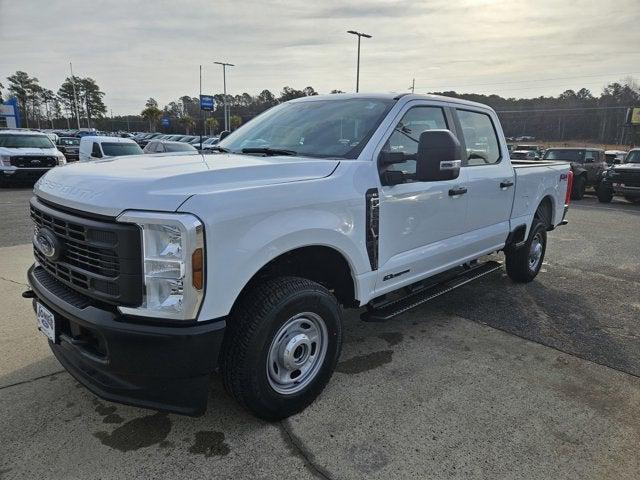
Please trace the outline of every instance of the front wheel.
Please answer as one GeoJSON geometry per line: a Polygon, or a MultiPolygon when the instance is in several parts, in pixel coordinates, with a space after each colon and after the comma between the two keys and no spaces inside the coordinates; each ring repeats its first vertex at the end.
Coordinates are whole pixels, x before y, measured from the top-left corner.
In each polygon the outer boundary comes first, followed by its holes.
{"type": "Polygon", "coordinates": [[[514,281],[520,283],[524,283],[531,282],[537,275],[543,263],[546,250],[547,236],[546,225],[538,219],[534,219],[529,235],[524,245],[517,249],[510,249],[505,252],[506,258],[506,268],[508,276],[514,281]]]}
{"type": "Polygon", "coordinates": [[[306,279],[294,277],[281,277],[265,280],[248,291],[232,314],[227,327],[220,360],[225,388],[238,402],[257,416],[266,420],[279,420],[299,412],[311,404],[324,388],[332,375],[340,354],[342,339],[342,310],[334,296],[321,285],[306,279]]]}

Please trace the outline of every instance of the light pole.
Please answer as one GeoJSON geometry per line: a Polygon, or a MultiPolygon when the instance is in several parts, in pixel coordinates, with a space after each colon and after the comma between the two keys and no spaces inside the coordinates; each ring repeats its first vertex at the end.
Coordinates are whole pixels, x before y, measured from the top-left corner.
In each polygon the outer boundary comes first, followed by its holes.
{"type": "Polygon", "coordinates": [[[233,64],[223,62],[219,62],[215,61],[214,64],[218,64],[222,66],[223,70],[223,79],[224,111],[224,118],[225,130],[229,131],[229,125],[230,121],[227,103],[226,90],[226,66],[236,66],[233,64]]]}
{"type": "Polygon", "coordinates": [[[372,36],[368,34],[364,33],[362,33],[352,30],[347,31],[347,33],[355,35],[358,37],[357,61],[357,70],[356,89],[356,93],[360,92],[359,91],[359,78],[360,58],[360,49],[361,37],[368,38],[372,38],[372,36]]]}
{"type": "Polygon", "coordinates": [[[80,123],[79,110],[77,94],[76,95],[75,79],[72,68],[72,62],[70,62],[71,79],[73,91],[74,99],[75,111],[77,123],[78,130],[80,130],[80,123]]]}

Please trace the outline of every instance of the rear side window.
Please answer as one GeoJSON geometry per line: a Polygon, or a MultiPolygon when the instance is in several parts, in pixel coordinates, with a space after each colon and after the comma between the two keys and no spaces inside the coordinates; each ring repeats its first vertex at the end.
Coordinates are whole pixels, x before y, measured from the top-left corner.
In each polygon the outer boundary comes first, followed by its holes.
{"type": "Polygon", "coordinates": [[[501,158],[499,143],[496,131],[489,115],[484,113],[466,110],[457,110],[458,117],[461,125],[467,152],[467,164],[470,166],[477,166],[495,164],[499,162],[501,158]]]}

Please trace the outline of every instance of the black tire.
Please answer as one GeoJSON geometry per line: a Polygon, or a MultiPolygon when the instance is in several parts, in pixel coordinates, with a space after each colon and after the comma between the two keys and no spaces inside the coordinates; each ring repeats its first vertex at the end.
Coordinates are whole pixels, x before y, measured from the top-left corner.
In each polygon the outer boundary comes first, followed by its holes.
{"type": "Polygon", "coordinates": [[[523,283],[531,282],[537,275],[543,263],[546,250],[547,238],[547,228],[544,222],[535,217],[528,237],[524,245],[517,249],[509,249],[505,252],[506,260],[506,270],[508,275],[514,282],[523,283]],[[533,249],[534,240],[540,243],[541,248],[537,262],[532,266],[530,262],[533,249]]]}
{"type": "Polygon", "coordinates": [[[606,185],[602,184],[601,183],[597,189],[597,193],[598,201],[602,203],[609,203],[612,201],[613,197],[613,192],[612,188],[606,185]]]}
{"type": "Polygon", "coordinates": [[[574,181],[571,196],[571,198],[575,200],[579,200],[583,199],[586,188],[586,180],[584,176],[578,176],[574,181]]]}
{"type": "MultiPolygon", "coordinates": [[[[342,310],[335,297],[323,286],[306,279],[295,277],[279,277],[265,280],[251,288],[245,293],[229,319],[220,357],[220,365],[226,390],[244,407],[260,418],[270,421],[279,420],[300,412],[315,400],[331,378],[340,354],[342,342],[342,310]],[[315,373],[307,377],[306,384],[302,390],[282,393],[276,390],[280,385],[275,386],[270,371],[270,355],[276,345],[288,339],[289,344],[304,333],[299,333],[288,338],[289,332],[278,333],[293,321],[304,322],[305,315],[312,319],[310,323],[316,322],[319,317],[326,327],[326,348],[323,359],[319,356],[312,369],[315,373]],[[295,317],[303,313],[302,320],[295,317]]],[[[313,352],[313,344],[308,344],[306,352],[313,352]]],[[[293,373],[285,379],[295,382],[293,373]]],[[[321,348],[322,342],[317,342],[315,348],[321,348]]]]}

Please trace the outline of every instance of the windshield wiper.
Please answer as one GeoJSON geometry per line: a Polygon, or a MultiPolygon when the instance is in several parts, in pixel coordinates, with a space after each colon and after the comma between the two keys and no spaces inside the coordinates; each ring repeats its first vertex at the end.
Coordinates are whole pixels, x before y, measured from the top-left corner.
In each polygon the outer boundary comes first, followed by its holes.
{"type": "Polygon", "coordinates": [[[241,153],[254,154],[263,154],[267,156],[277,156],[281,155],[286,156],[292,156],[297,154],[297,152],[292,150],[282,149],[278,149],[266,147],[258,147],[254,148],[243,148],[241,153]]]}

